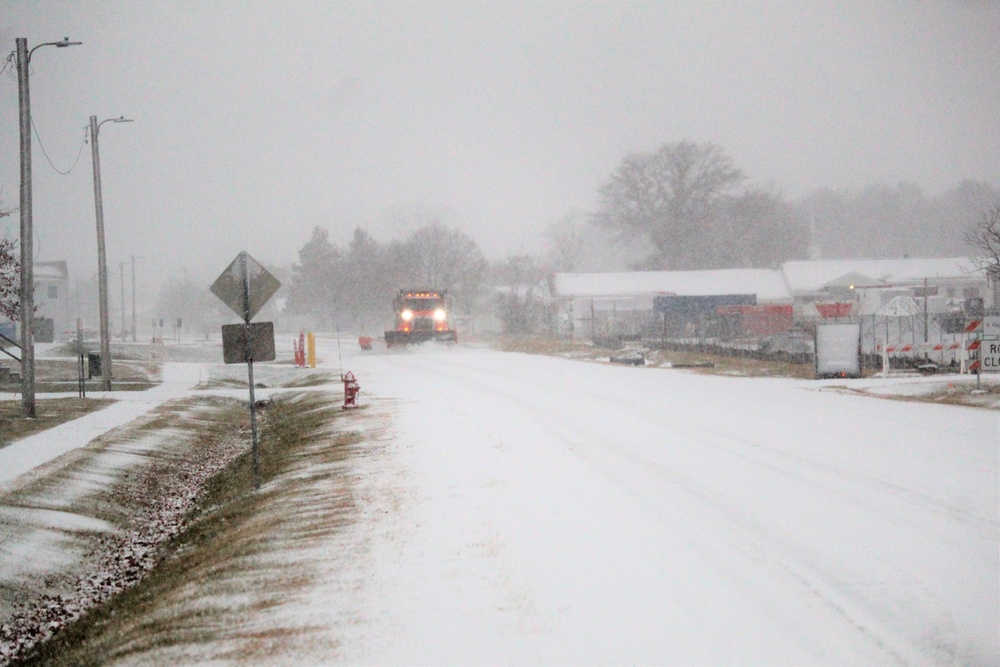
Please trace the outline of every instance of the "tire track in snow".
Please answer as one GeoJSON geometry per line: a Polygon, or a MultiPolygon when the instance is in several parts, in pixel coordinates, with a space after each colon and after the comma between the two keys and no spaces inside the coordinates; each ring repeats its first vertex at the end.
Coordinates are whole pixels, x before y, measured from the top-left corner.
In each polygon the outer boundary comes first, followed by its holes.
{"type": "MultiPolygon", "coordinates": [[[[733,547],[746,559],[794,583],[809,598],[820,598],[829,611],[894,662],[907,663],[921,660],[929,650],[939,660],[953,661],[962,654],[959,648],[941,637],[954,634],[955,621],[920,582],[895,569],[889,581],[874,582],[884,588],[902,588],[925,611],[937,609],[937,618],[929,624],[937,629],[930,643],[924,643],[919,654],[912,651],[913,638],[904,638],[886,624],[886,610],[856,588],[856,583],[835,574],[843,571],[843,563],[829,563],[830,558],[792,543],[773,526],[757,520],[752,514],[740,510],[735,497],[703,485],[696,477],[684,474],[641,452],[614,429],[601,429],[601,423],[591,423],[585,428],[567,426],[578,413],[567,414],[565,419],[554,418],[560,406],[546,401],[546,391],[536,390],[527,395],[517,376],[500,370],[480,380],[470,380],[468,367],[458,361],[407,359],[407,364],[417,369],[432,364],[435,375],[481,391],[487,386],[504,399],[535,415],[537,423],[602,474],[638,500],[649,511],[668,523],[671,531],[683,531],[691,545],[704,544],[700,551],[722,571],[744,570],[735,576],[746,584],[755,579],[754,569],[717,558],[716,553],[733,547]],[[687,511],[665,511],[660,490],[664,481],[687,499],[687,511]],[[683,519],[685,512],[698,517],[710,516],[717,528],[708,534],[683,519]],[[497,375],[515,386],[498,387],[497,375]],[[625,473],[610,472],[623,463],[629,467],[625,473]],[[648,477],[643,489],[636,481],[648,477]],[[606,444],[590,445],[596,439],[606,444]]],[[[889,492],[912,504],[923,504],[946,514],[949,509],[940,500],[884,480],[767,447],[748,439],[735,437],[719,429],[697,430],[650,419],[649,415],[635,407],[615,405],[612,410],[630,419],[642,419],[667,432],[673,432],[690,445],[748,463],[792,479],[857,507],[870,507],[871,500],[889,492]],[[844,489],[845,481],[856,487],[851,493],[844,489]]],[[[578,391],[596,401],[595,410],[609,411],[605,396],[594,392],[578,391]]],[[[911,520],[892,508],[878,506],[889,521],[911,520]]]]}

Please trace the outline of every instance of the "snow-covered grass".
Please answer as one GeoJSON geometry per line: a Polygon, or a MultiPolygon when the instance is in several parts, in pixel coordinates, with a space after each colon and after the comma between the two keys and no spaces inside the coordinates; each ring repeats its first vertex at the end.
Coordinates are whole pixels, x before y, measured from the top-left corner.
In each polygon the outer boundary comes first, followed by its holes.
{"type": "Polygon", "coordinates": [[[1000,377],[994,374],[985,374],[978,378],[973,375],[937,375],[924,377],[915,375],[890,378],[875,377],[864,380],[854,380],[844,383],[833,380],[820,384],[823,388],[829,390],[849,392],[873,397],[953,405],[961,405],[978,408],[1000,410],[1000,377]]]}
{"type": "Polygon", "coordinates": [[[239,433],[244,411],[233,401],[205,397],[167,404],[126,427],[119,428],[51,463],[45,472],[19,481],[16,489],[3,496],[0,505],[0,528],[5,538],[0,547],[0,591],[5,602],[0,608],[0,661],[22,652],[86,611],[134,585],[157,561],[163,544],[178,531],[202,486],[247,447],[239,433]]]}
{"type": "MultiPolygon", "coordinates": [[[[313,387],[340,381],[329,369],[316,369],[296,367],[292,365],[274,364],[254,364],[254,380],[255,388],[280,388],[313,387]]],[[[221,388],[248,387],[248,370],[246,364],[212,365],[206,373],[207,377],[198,385],[197,390],[207,390],[221,388]]]]}
{"type": "MultiPolygon", "coordinates": [[[[1000,374],[985,374],[978,379],[973,375],[944,374],[925,376],[913,372],[899,375],[884,383],[880,373],[875,373],[843,389],[867,395],[908,400],[918,400],[995,409],[1000,409],[1000,374]]],[[[734,377],[759,377],[813,379],[815,367],[810,363],[796,363],[785,361],[757,359],[751,356],[721,355],[702,352],[651,349],[645,351],[645,368],[684,369],[701,374],[734,377]]],[[[615,352],[604,348],[596,348],[587,343],[539,338],[518,338],[497,340],[495,347],[503,351],[550,355],[564,358],[608,363],[615,352]]]]}
{"type": "Polygon", "coordinates": [[[208,659],[249,661],[255,663],[305,650],[312,656],[323,640],[310,637],[309,629],[272,614],[292,600],[306,597],[319,572],[314,564],[345,524],[359,520],[358,479],[351,460],[363,454],[360,434],[335,432],[336,418],[345,416],[328,394],[314,393],[276,398],[268,404],[262,426],[261,452],[263,488],[253,493],[251,457],[245,455],[210,483],[185,531],[174,539],[169,557],[140,584],[66,630],[43,649],[46,665],[186,663],[208,659]]]}

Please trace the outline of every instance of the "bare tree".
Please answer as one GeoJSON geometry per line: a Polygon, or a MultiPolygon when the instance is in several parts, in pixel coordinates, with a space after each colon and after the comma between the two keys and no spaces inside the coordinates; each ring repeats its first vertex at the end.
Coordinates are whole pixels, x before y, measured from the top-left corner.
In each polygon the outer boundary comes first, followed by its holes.
{"type": "Polygon", "coordinates": [[[578,270],[585,243],[583,230],[579,222],[580,214],[570,211],[557,222],[546,228],[544,236],[546,242],[548,259],[552,270],[559,272],[572,272],[578,270]]]}
{"type": "Polygon", "coordinates": [[[976,224],[965,235],[965,240],[980,252],[973,260],[989,275],[994,276],[1000,275],[1000,201],[992,205],[982,216],[976,224]]]}
{"type": "Polygon", "coordinates": [[[525,255],[508,257],[506,264],[499,264],[493,267],[494,278],[499,288],[496,294],[496,314],[502,324],[504,333],[515,335],[527,335],[536,333],[545,323],[545,309],[540,292],[543,288],[545,275],[544,271],[539,268],[534,257],[525,255]]]}
{"type": "Polygon", "coordinates": [[[743,173],[733,165],[731,160],[715,143],[696,144],[688,140],[664,145],[654,153],[640,153],[627,156],[599,192],[601,202],[595,221],[629,239],[643,237],[652,244],[654,254],[647,263],[659,268],[680,269],[698,265],[703,253],[699,250],[704,244],[717,242],[706,228],[718,215],[718,205],[725,194],[745,179],[743,173]]]}
{"type": "Polygon", "coordinates": [[[739,239],[737,243],[713,243],[713,266],[724,268],[774,267],[787,260],[805,258],[808,246],[808,229],[793,206],[776,192],[757,188],[749,188],[738,196],[728,198],[724,207],[724,220],[720,229],[722,238],[739,239]]]}
{"type": "Polygon", "coordinates": [[[420,228],[410,235],[404,244],[403,251],[409,259],[407,266],[411,267],[407,278],[417,282],[414,286],[448,290],[458,308],[466,313],[470,311],[478,296],[486,261],[478,246],[472,238],[459,230],[449,229],[438,223],[433,223],[420,228]]]}

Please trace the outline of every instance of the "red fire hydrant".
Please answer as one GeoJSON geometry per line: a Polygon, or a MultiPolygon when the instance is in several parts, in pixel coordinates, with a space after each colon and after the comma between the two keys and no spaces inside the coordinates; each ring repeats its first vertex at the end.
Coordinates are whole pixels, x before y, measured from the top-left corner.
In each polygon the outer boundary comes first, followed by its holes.
{"type": "Polygon", "coordinates": [[[354,408],[358,407],[356,403],[357,396],[360,390],[360,386],[357,382],[355,376],[349,371],[341,377],[344,384],[344,403],[342,407],[344,409],[354,408]]]}

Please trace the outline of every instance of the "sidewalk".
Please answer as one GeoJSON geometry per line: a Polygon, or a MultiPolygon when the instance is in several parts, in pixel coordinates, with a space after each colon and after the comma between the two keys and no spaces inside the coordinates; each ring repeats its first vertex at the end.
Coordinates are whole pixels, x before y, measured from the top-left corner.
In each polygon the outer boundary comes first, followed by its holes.
{"type": "MultiPolygon", "coordinates": [[[[112,399],[116,402],[104,409],[15,442],[0,450],[0,488],[31,470],[75,449],[86,446],[93,439],[117,427],[127,423],[170,400],[184,396],[201,380],[206,366],[202,363],[180,363],[172,362],[164,364],[162,371],[163,382],[148,390],[139,392],[129,391],[92,393],[91,397],[112,399]]],[[[40,394],[38,400],[57,396],[40,394]]]]}

